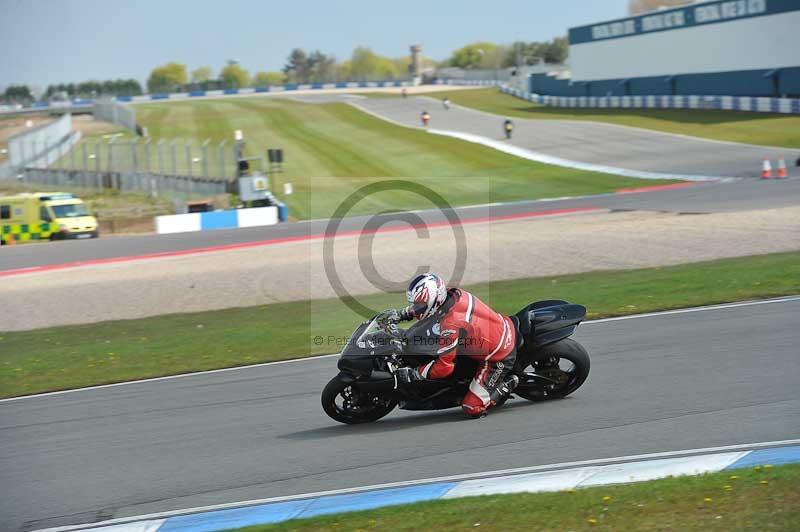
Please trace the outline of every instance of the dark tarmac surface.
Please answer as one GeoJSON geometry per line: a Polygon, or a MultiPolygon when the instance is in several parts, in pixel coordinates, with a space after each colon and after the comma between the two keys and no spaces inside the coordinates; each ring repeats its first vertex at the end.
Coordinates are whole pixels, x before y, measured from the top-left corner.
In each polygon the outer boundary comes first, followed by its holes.
{"type": "Polygon", "coordinates": [[[458,409],[435,412],[394,412],[374,425],[342,426],[326,417],[319,404],[319,392],[336,371],[336,358],[330,357],[0,402],[0,530],[20,531],[274,496],[516,467],[656,452],[797,438],[800,427],[800,400],[795,393],[800,372],[798,316],[800,300],[585,324],[575,336],[592,356],[592,372],[585,386],[568,399],[536,405],[517,398],[481,421],[466,420],[458,409]]]}

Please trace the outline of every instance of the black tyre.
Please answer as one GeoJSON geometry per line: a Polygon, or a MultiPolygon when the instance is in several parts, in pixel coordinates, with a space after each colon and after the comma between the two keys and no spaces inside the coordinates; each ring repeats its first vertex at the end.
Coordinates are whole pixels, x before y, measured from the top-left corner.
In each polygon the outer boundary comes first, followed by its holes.
{"type": "Polygon", "coordinates": [[[397,404],[395,400],[370,393],[360,391],[349,383],[342,382],[337,375],[325,387],[321,396],[321,402],[323,409],[329,417],[339,422],[347,424],[356,424],[373,422],[385,416],[395,408],[397,404]]]}
{"type": "Polygon", "coordinates": [[[577,390],[587,379],[590,369],[590,361],[587,351],[576,341],[568,338],[543,348],[531,356],[529,361],[524,362],[523,372],[531,371],[550,380],[550,384],[544,385],[526,386],[521,382],[514,394],[531,401],[541,401],[566,397],[577,390]]]}

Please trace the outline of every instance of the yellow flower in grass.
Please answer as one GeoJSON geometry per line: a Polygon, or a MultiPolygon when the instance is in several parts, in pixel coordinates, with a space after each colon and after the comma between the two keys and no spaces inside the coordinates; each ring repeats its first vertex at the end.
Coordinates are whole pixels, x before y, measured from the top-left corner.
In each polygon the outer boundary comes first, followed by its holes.
{"type": "Polygon", "coordinates": [[[588,521],[589,524],[592,525],[596,525],[598,523],[597,519],[593,518],[589,518],[588,521]]]}
{"type": "Polygon", "coordinates": [[[768,480],[762,480],[761,479],[760,484],[764,485],[768,484],[768,480]]]}
{"type": "Polygon", "coordinates": [[[603,502],[608,502],[612,500],[612,497],[610,496],[605,496],[602,498],[603,502]]]}
{"type": "Polygon", "coordinates": [[[705,497],[704,500],[704,502],[712,502],[713,500],[713,499],[709,497],[705,497]]]}

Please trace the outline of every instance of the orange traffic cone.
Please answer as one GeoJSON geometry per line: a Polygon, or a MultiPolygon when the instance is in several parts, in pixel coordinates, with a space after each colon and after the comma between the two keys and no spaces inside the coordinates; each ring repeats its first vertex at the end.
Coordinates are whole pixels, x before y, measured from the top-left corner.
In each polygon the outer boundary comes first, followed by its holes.
{"type": "Polygon", "coordinates": [[[785,161],[783,157],[778,159],[776,175],[777,178],[784,179],[788,177],[787,171],[787,167],[785,161]]]}
{"type": "Polygon", "coordinates": [[[762,166],[761,179],[768,179],[772,178],[772,167],[769,159],[765,157],[763,161],[762,166]]]}

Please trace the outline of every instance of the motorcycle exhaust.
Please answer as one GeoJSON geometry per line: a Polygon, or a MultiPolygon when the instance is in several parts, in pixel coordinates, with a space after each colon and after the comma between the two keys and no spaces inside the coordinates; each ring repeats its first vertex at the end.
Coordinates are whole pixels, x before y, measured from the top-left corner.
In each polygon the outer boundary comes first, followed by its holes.
{"type": "Polygon", "coordinates": [[[380,371],[373,371],[368,380],[358,380],[354,383],[358,389],[367,392],[377,393],[391,391],[397,389],[398,384],[395,376],[391,373],[380,371]]]}

